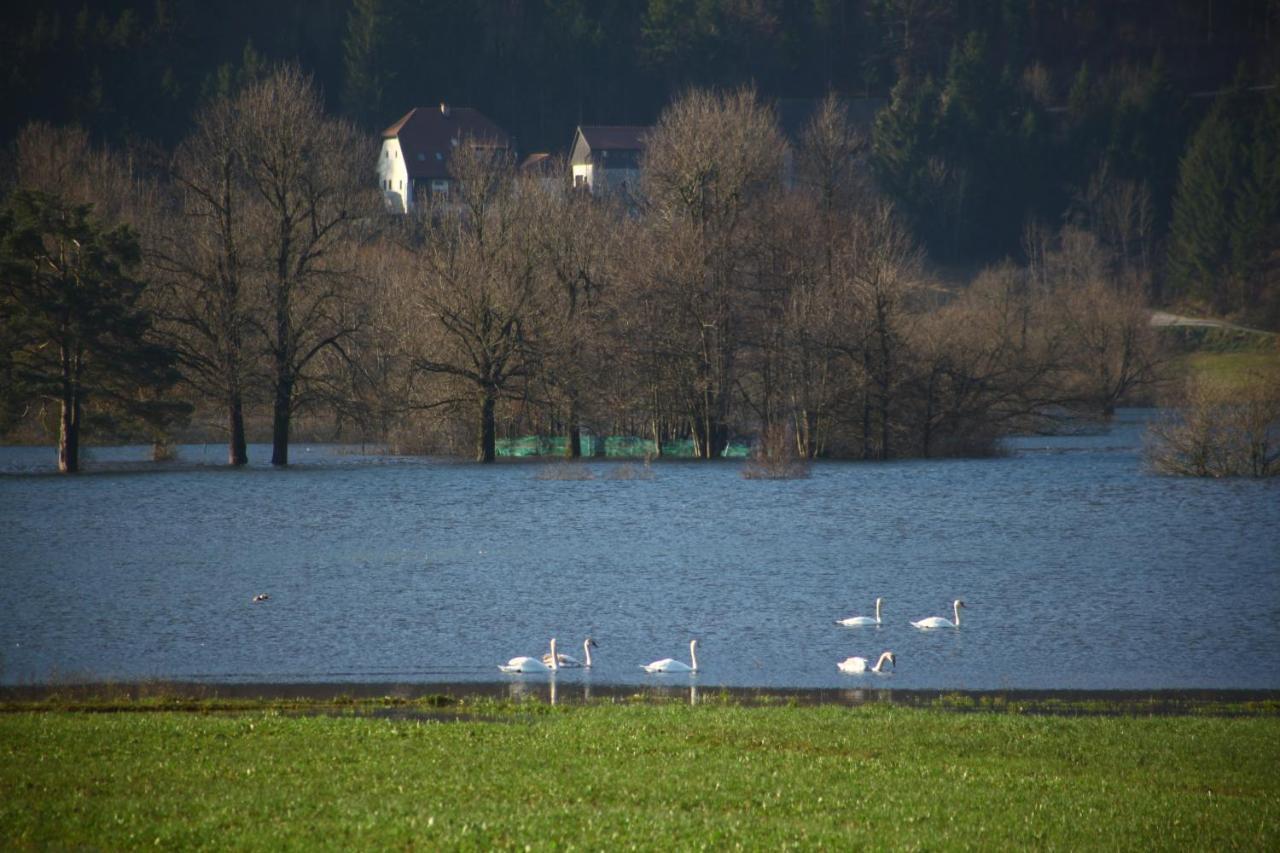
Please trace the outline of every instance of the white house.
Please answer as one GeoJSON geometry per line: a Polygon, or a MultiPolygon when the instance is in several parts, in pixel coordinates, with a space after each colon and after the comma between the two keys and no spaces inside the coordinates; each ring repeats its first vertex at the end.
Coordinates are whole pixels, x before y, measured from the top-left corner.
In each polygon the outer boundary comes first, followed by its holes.
{"type": "Polygon", "coordinates": [[[651,128],[640,126],[579,126],[575,133],[570,160],[574,186],[586,188],[592,192],[628,192],[634,190],[638,182],[642,157],[646,146],[645,137],[651,128]]]}
{"type": "Polygon", "coordinates": [[[476,147],[494,150],[510,150],[510,137],[483,114],[472,108],[453,108],[442,102],[438,108],[415,107],[383,132],[377,172],[389,210],[403,213],[414,209],[426,194],[448,196],[451,188],[449,165],[453,150],[465,141],[476,147]]]}

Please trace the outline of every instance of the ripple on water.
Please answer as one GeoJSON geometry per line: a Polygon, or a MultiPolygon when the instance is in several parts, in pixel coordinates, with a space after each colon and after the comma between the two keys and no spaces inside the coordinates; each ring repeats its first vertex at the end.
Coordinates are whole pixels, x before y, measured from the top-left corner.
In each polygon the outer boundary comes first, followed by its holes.
{"type": "Polygon", "coordinates": [[[611,463],[589,463],[598,476],[588,481],[539,480],[540,465],[501,464],[488,469],[421,459],[391,459],[314,446],[287,472],[269,470],[266,448],[255,447],[245,470],[221,468],[221,449],[181,447],[178,462],[156,473],[143,448],[95,449],[94,473],[74,478],[51,477],[49,449],[0,448],[0,680],[8,684],[66,678],[353,681],[493,681],[498,663],[514,655],[540,653],[552,635],[571,651],[589,634],[599,640],[595,670],[557,676],[587,683],[648,684],[638,664],[660,657],[683,658],[697,636],[702,686],[1148,689],[1162,687],[1280,688],[1280,567],[1273,534],[1280,526],[1280,483],[1180,481],[1144,474],[1138,454],[1140,421],[1128,420],[1110,434],[1025,440],[1010,457],[988,460],[815,465],[808,481],[744,481],[736,464],[655,464],[653,480],[611,480],[611,463]],[[894,649],[899,671],[880,682],[838,674],[835,660],[894,649]],[[917,631],[907,620],[948,613],[956,596],[968,602],[961,631],[917,631]],[[871,611],[876,596],[885,597],[882,628],[836,628],[834,618],[871,611]]]}

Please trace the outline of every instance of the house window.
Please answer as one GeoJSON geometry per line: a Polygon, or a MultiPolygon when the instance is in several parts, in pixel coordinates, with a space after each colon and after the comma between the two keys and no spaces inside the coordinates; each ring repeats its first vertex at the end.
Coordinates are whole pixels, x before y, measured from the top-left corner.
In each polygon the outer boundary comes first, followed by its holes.
{"type": "Polygon", "coordinates": [[[399,184],[399,188],[402,192],[404,188],[404,181],[400,180],[399,184]]]}
{"type": "Polygon", "coordinates": [[[447,180],[436,179],[431,181],[431,187],[433,194],[447,195],[449,187],[447,180]]]}
{"type": "Polygon", "coordinates": [[[588,186],[587,179],[585,174],[574,174],[574,188],[580,188],[588,186]]]}

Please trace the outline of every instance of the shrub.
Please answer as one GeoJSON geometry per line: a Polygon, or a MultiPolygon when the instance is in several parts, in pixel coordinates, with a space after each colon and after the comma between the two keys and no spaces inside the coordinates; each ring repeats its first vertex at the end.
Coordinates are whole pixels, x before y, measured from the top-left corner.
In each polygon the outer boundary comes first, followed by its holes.
{"type": "Polygon", "coordinates": [[[742,470],[742,476],[747,479],[802,479],[810,476],[810,464],[808,459],[799,455],[794,435],[790,429],[776,426],[764,429],[742,470]]]}
{"type": "Polygon", "coordinates": [[[1280,371],[1249,371],[1242,381],[1230,382],[1202,377],[1189,379],[1184,396],[1168,415],[1149,426],[1146,438],[1146,454],[1149,465],[1158,473],[1198,477],[1269,476],[1280,474],[1280,371]]]}

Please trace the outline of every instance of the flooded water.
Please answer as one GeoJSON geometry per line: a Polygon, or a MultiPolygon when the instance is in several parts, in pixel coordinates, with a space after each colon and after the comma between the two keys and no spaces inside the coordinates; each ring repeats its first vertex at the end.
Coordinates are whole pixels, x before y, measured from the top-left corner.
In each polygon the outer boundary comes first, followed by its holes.
{"type": "Polygon", "coordinates": [[[584,463],[593,480],[549,479],[545,462],[473,464],[364,455],[356,448],[294,446],[290,470],[271,470],[268,447],[251,446],[248,470],[221,468],[221,447],[182,446],[177,462],[153,466],[142,448],[98,448],[81,477],[57,477],[49,448],[0,448],[0,684],[154,678],[206,682],[545,682],[549,676],[502,676],[496,666],[514,655],[542,655],[551,636],[578,658],[587,634],[599,641],[591,671],[560,671],[558,683],[827,688],[1018,689],[1280,688],[1280,482],[1190,480],[1145,474],[1140,457],[1142,412],[1125,412],[1106,435],[1014,440],[1008,457],[988,460],[816,464],[808,480],[745,480],[739,462],[654,464],[649,480],[616,462],[584,463]],[[899,664],[892,675],[843,675],[835,662],[853,654],[873,659],[894,650],[899,664]],[[690,638],[698,638],[698,675],[646,675],[639,665],[663,656],[686,660],[690,638]],[[954,598],[966,601],[960,630],[920,631],[909,620],[950,613],[954,598]],[[883,625],[873,628],[837,628],[835,618],[873,614],[875,597],[884,597],[883,625]]]}

